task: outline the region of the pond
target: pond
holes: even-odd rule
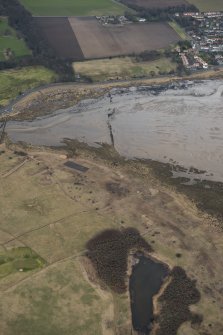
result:
[[[138,331],[142,334],[148,335],[151,329],[153,318],[153,298],[159,291],[162,285],[165,278],[168,274],[168,269],[166,265],[141,255],[138,258],[138,263],[133,266],[132,273],[130,277],[130,281],[129,286],[131,302],[132,320],[133,328]]]

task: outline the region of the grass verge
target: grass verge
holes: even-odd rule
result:
[[[169,24],[180,37],[183,40],[187,40],[188,38],[188,37],[183,28],[180,27],[176,22],[172,21],[170,22],[169,23]]]

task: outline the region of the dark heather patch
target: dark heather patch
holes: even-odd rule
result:
[[[152,249],[148,243],[142,238],[137,230],[133,228],[128,228],[121,231],[113,229],[110,229],[103,231],[88,241],[87,246],[87,251],[86,255],[91,261],[97,273],[100,280],[107,286],[114,291],[118,293],[122,293],[126,291],[127,267],[127,262],[129,251],[132,249],[140,250],[144,250],[148,252],[152,252]]]
[[[189,278],[184,270],[180,267],[174,267],[170,274],[171,281],[158,301],[161,305],[161,309],[160,314],[156,318],[156,322],[160,325],[156,335],[176,335],[178,330],[182,323],[189,321],[194,325],[196,324],[199,326],[203,319],[201,315],[191,312],[189,308],[190,305],[198,303],[200,299],[200,293],[196,287],[196,281]]]
[[[126,196],[129,192],[128,188],[124,186],[119,183],[115,182],[108,182],[107,184],[106,182],[106,187],[107,191],[120,197],[122,196]]]

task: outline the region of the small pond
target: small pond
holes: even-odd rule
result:
[[[140,332],[140,334],[147,335],[149,334],[151,329],[153,318],[153,296],[158,293],[162,285],[165,278],[168,274],[168,267],[161,263],[153,260],[142,255],[137,257],[139,261],[133,268],[132,273],[130,277],[130,281],[129,285],[131,301],[132,321],[134,329]]]

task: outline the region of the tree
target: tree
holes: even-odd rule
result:
[[[47,67],[57,72],[59,75],[61,81],[70,81],[74,80],[74,72],[72,66],[72,60],[63,60],[57,57],[54,52],[50,47],[42,34],[42,33],[32,16],[20,3],[18,0],[0,0],[0,16],[7,16],[9,24],[23,37],[26,43],[32,52],[32,56],[29,56],[22,59],[17,60],[13,60],[13,62],[5,63],[7,62],[0,62],[0,68],[8,68],[20,65],[20,66],[27,65],[42,65]]]

